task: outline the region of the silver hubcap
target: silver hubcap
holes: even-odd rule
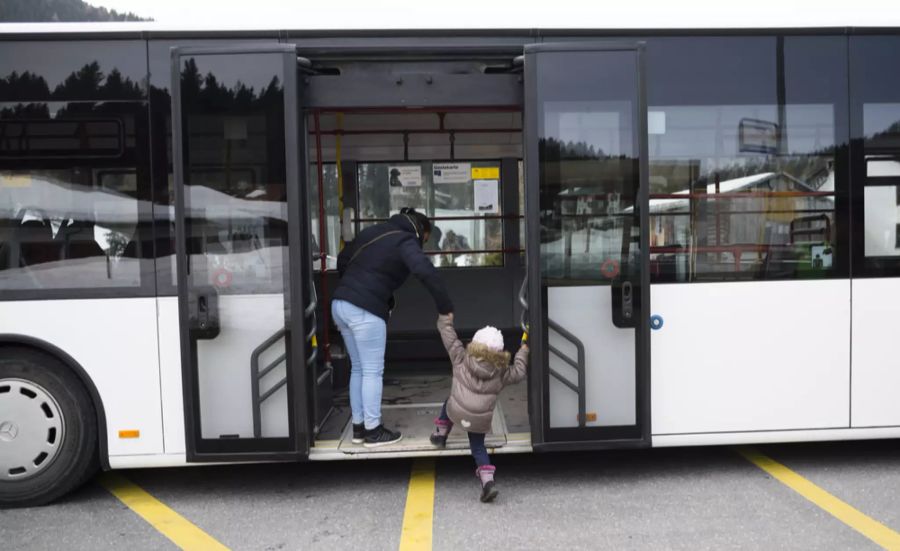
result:
[[[48,467],[57,455],[64,437],[65,424],[59,406],[50,394],[42,387],[32,382],[19,379],[0,379],[0,480],[17,480],[27,478]]]

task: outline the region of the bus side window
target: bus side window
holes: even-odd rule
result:
[[[846,171],[839,153],[848,142],[846,113],[841,107],[846,101],[846,40],[840,37],[739,37],[723,38],[657,38],[648,42],[648,121],[650,196],[650,249],[653,280],[674,282],[800,279],[838,277],[849,265],[849,205],[846,199]],[[737,54],[749,64],[735,72],[732,60]]]
[[[6,113],[7,118],[0,120],[0,135],[13,135],[17,139],[0,142],[0,157],[3,161],[0,180],[0,291],[31,291],[37,289],[133,289],[142,287],[140,263],[151,261],[148,254],[138,254],[134,241],[139,238],[139,168],[134,150],[147,145],[139,135],[135,119],[143,114],[144,107],[138,103],[123,103],[110,115],[101,103],[91,107],[63,103],[51,116],[45,103],[28,104],[21,117],[15,113]],[[125,254],[131,244],[132,254]]]

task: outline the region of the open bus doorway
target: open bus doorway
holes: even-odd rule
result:
[[[316,415],[323,420],[309,457],[326,459],[338,455],[436,453],[429,440],[434,420],[450,390],[451,366],[436,329],[437,313],[431,298],[414,276],[395,294],[397,305],[388,324],[382,414],[384,425],[403,432],[403,441],[375,449],[352,444],[348,391],[350,361],[326,309],[337,280],[336,257],[342,246],[366,226],[383,222],[406,206],[428,215],[433,233],[423,247],[443,279],[454,302],[457,331],[465,342],[483,325],[494,325],[503,331],[506,348],[514,354],[520,341],[518,290],[524,278],[522,143],[522,117],[519,105],[490,108],[464,106],[409,109],[374,108],[314,110],[308,114],[309,142],[309,200],[314,238],[319,253],[315,276],[322,303],[320,337],[324,358],[333,369],[330,404],[316,399]],[[500,396],[486,445],[496,452],[505,447],[527,452],[530,442],[526,384],[508,386]],[[453,431],[443,454],[467,454],[468,442],[463,431]],[[329,389],[320,389],[321,397],[328,396]]]

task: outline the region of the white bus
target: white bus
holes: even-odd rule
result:
[[[346,353],[328,314],[337,253],[359,230],[411,205],[428,214],[437,229],[425,247],[447,283],[463,337],[487,323],[503,329],[510,348],[529,326],[532,360],[527,383],[503,392],[487,442],[494,453],[900,437],[900,367],[892,324],[900,314],[900,34],[896,28],[819,25],[813,15],[803,28],[733,29],[706,27],[642,30],[598,22],[598,30],[258,31],[173,31],[150,25],[0,26],[0,506],[45,504],[79,485],[97,470],[226,462],[329,460],[467,454],[467,443],[456,434],[441,452],[427,442],[431,423],[449,388],[450,367],[435,330],[436,311],[420,283],[411,280],[401,291],[389,326],[384,416],[406,436],[398,444],[370,450],[349,442]]]

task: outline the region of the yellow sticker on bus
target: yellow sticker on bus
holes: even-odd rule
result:
[[[471,175],[473,180],[484,179],[499,179],[500,175],[500,171],[499,167],[471,167]]]
[[[32,179],[30,175],[7,175],[0,178],[0,184],[2,187],[15,188],[25,188],[30,187],[32,183]]]

